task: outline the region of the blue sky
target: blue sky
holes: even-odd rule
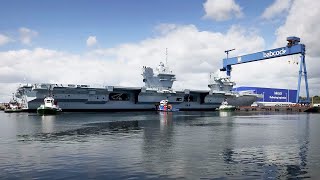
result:
[[[251,0],[108,0],[80,0],[30,1],[3,0],[0,7],[0,102],[9,99],[19,84],[49,82],[53,83],[94,84],[130,86],[143,86],[140,70],[142,66],[156,67],[160,61],[165,60],[165,48],[169,53],[169,65],[176,75],[178,80],[172,85],[176,89],[208,89],[208,74],[221,68],[226,49],[236,48],[229,57],[285,46],[287,36],[298,36],[308,49],[306,58],[309,78],[310,95],[320,94],[320,73],[319,68],[320,50],[320,25],[319,21],[320,13],[320,1],[308,0],[267,0],[263,1]],[[299,57],[292,56],[260,62],[234,66],[231,78],[240,86],[254,86],[297,89],[298,66],[287,63],[294,61],[298,62]]]
[[[33,48],[39,46],[52,49],[63,50],[74,52],[80,52],[86,50],[86,46],[83,42],[91,35],[96,36],[99,40],[100,47],[112,47],[122,43],[138,42],[139,41],[155,35],[154,27],[160,24],[166,23],[173,24],[195,24],[200,30],[226,32],[230,26],[235,24],[247,27],[256,28],[265,38],[270,45],[274,39],[274,29],[280,24],[272,22],[264,23],[260,16],[262,13],[273,1],[240,0],[236,2],[243,8],[244,18],[216,22],[203,18],[205,13],[203,6],[204,1],[196,0],[191,0],[187,1],[183,0],[141,0],[137,1],[127,0],[122,0],[94,1],[90,0],[70,1],[59,0],[53,1],[21,1],[14,0],[10,1],[2,1],[0,8],[0,29],[2,33],[13,36],[17,36],[17,28],[24,27],[37,31],[39,34],[34,40],[32,44]],[[14,48],[12,49],[25,48],[17,42],[5,47],[0,46],[0,50]]]

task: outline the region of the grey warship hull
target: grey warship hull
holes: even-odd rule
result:
[[[176,91],[172,89],[173,82],[177,80],[175,76],[169,69],[169,67],[160,62],[156,74],[151,67],[144,66],[142,70],[143,81],[145,85],[142,87],[130,87],[112,86],[92,87],[88,85],[62,84],[47,84],[47,83],[28,85],[18,88],[16,96],[24,102],[24,107],[30,111],[35,111],[47,96],[51,96],[58,103],[60,108],[64,111],[122,111],[145,110],[155,110],[160,101],[167,100],[172,104],[175,109],[184,110],[216,110],[226,98],[229,104],[236,106],[249,105],[253,103],[253,99],[238,96],[238,94],[230,93],[233,85],[229,79],[214,79],[214,83],[209,84],[210,90],[193,90],[187,89],[180,91]],[[227,80],[226,82],[221,80]]]
[[[125,111],[148,110],[155,110],[156,105],[163,99],[167,99],[176,108],[183,110],[213,110],[219,106],[225,97],[225,93],[220,93],[210,94],[209,91],[193,90],[195,91],[189,90],[173,92],[159,92],[152,90],[147,90],[143,88],[123,87],[112,87],[100,88],[78,87],[72,88],[64,85],[42,84],[43,85],[28,87],[20,87],[20,98],[22,98],[22,91],[25,99],[26,99],[27,105],[29,111],[35,111],[40,106],[44,99],[48,94],[48,87],[51,86],[51,95],[58,103],[60,108],[64,111]]]
[[[260,96],[255,94],[248,94],[242,95],[238,94],[235,94],[231,95],[226,95],[226,99],[229,105],[236,106],[236,107],[245,106],[250,106],[260,98]]]
[[[245,106],[250,106],[260,98],[262,97],[261,94],[258,94],[248,91],[239,92],[233,91],[233,88],[236,83],[230,79],[232,78],[228,76],[223,77],[219,72],[215,73],[212,73],[210,74],[209,83],[208,87],[210,88],[211,92],[224,92],[225,94],[225,99],[228,104],[236,107]]]

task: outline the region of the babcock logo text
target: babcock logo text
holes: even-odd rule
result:
[[[286,49],[282,49],[278,51],[275,51],[263,52],[263,57],[266,58],[276,56],[282,55],[286,53]]]

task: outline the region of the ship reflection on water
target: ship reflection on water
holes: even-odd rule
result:
[[[232,113],[234,112],[226,111],[219,111],[219,116],[222,117],[228,117],[232,116]]]
[[[41,116],[41,122],[42,132],[47,133],[54,131],[54,127],[56,118],[56,116],[52,115],[50,116]]]
[[[146,113],[109,113],[94,114],[90,116],[63,114],[59,116],[32,117],[29,121],[36,123],[35,127],[40,124],[39,132],[26,134],[17,133],[18,144],[11,148],[24,149],[28,146],[36,146],[30,151],[19,151],[25,159],[12,159],[0,167],[2,171],[8,166],[16,165],[18,167],[10,172],[5,171],[0,178],[10,178],[12,173],[16,173],[22,179],[24,175],[22,166],[26,167],[30,161],[41,161],[41,156],[49,157],[45,162],[54,168],[49,172],[64,175],[70,172],[87,172],[79,176],[72,176],[76,179],[83,177],[121,179],[134,178],[144,179],[153,178],[173,179],[182,178],[194,179],[203,178],[260,179],[287,179],[320,178],[318,170],[320,168],[318,151],[320,144],[317,140],[319,134],[316,130],[320,128],[320,124],[317,120],[319,116],[306,114],[292,115],[236,114],[232,112],[150,112]],[[39,176],[31,168],[42,172],[41,163],[37,165],[33,163],[30,167],[31,177],[44,177],[44,175]],[[6,154],[9,157],[17,151],[13,150]],[[50,157],[56,157],[61,167],[57,166],[57,161]],[[0,158],[4,160],[3,153],[0,149]],[[86,168],[89,162],[95,162],[90,164],[90,169]],[[10,149],[11,145],[9,144],[5,147]]]
[[[161,128],[166,128],[164,127],[169,126],[173,124],[173,113],[175,112],[159,112],[159,116],[160,120]]]

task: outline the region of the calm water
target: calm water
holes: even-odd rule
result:
[[[197,179],[201,178],[218,179],[272,179],[303,178],[320,179],[320,114],[263,114],[204,112],[185,112],[163,113],[156,112],[104,113],[65,113],[55,116],[40,117],[35,114],[9,114],[0,112],[0,179],[122,179]]]

